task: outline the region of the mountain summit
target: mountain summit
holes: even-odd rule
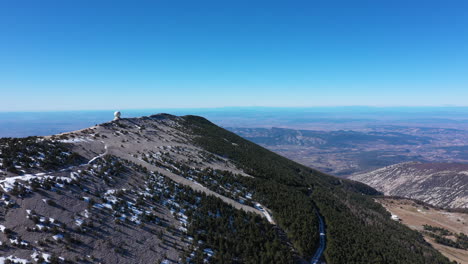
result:
[[[160,114],[138,118],[123,118],[78,131],[45,137],[15,138],[0,138],[0,185],[2,192],[0,211],[0,262],[101,263],[317,263],[321,260],[332,263],[450,263],[447,259],[426,243],[420,234],[391,219],[390,214],[371,197],[380,193],[368,186],[354,181],[337,178],[301,165],[267,150],[215,125],[202,117]]]

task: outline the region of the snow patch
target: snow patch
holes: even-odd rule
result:
[[[11,255],[8,257],[0,257],[0,264],[4,264],[6,260],[8,260],[14,263],[23,264],[27,264],[28,262],[28,260],[23,259],[15,257],[16,256]]]
[[[54,234],[53,239],[57,241],[57,240],[61,240],[65,237],[61,234],[56,234],[58,235],[55,235]]]

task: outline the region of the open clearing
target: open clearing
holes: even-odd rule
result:
[[[423,205],[418,204],[411,200],[404,199],[380,198],[375,200],[382,204],[386,209],[400,218],[402,223],[413,229],[420,231],[424,230],[423,225],[429,225],[444,228],[455,233],[468,233],[468,214],[458,213],[426,207]],[[435,243],[434,239],[425,235],[425,239],[435,248],[450,259],[463,264],[468,264],[468,251],[454,248]]]

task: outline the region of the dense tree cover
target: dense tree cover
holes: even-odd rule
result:
[[[157,176],[153,173],[149,175],[145,168],[136,166],[132,163],[133,168],[147,175],[148,188],[153,194],[152,200],[159,202],[171,200],[164,203],[173,213],[176,218],[186,216],[188,226],[187,230],[188,240],[192,242],[190,247],[185,250],[181,259],[182,263],[207,263],[249,263],[253,264],[288,263],[295,263],[293,253],[278,229],[264,218],[257,214],[236,209],[218,198],[194,190],[188,186],[177,184],[167,178]],[[165,186],[164,190],[157,190],[159,186]]]
[[[455,241],[451,239],[435,234],[430,234],[435,240],[435,242],[443,245],[455,248],[459,248],[462,249],[461,245],[460,245]]]
[[[318,246],[319,237],[318,230],[318,219],[315,211],[315,207],[312,201],[307,195],[309,191],[305,189],[296,188],[292,188],[274,181],[259,179],[247,179],[244,181],[249,181],[249,185],[250,189],[254,190],[254,198],[273,211],[273,216],[276,222],[287,234],[297,251],[304,257],[310,257]]]
[[[250,263],[255,264],[286,263],[293,263],[293,256],[289,247],[282,242],[277,230],[262,217],[256,214],[248,213],[234,208],[216,197],[203,195],[196,208],[187,212],[190,220],[190,226],[188,233],[193,236],[195,242],[202,241],[198,246],[196,258],[192,260],[195,263],[204,263],[203,251],[206,249],[213,249],[217,253],[210,259],[210,263]]]
[[[428,225],[424,224],[426,225],[423,225],[424,230],[439,234],[440,235],[445,236],[450,235],[453,233],[448,230],[444,228]]]
[[[461,249],[468,249],[468,236],[463,233],[456,234],[444,228],[428,225],[424,225],[425,234],[426,234],[434,238],[437,243],[448,246]],[[454,238],[447,238],[447,236],[450,236]]]
[[[457,244],[461,246],[460,247],[464,249],[468,249],[468,236],[463,233],[460,233],[456,235],[457,240]]]
[[[246,193],[253,193],[253,200],[260,202],[268,208],[273,210],[275,219],[286,232],[292,234],[290,238],[296,249],[304,256],[309,256],[317,246],[318,238],[318,233],[314,231],[318,229],[317,217],[314,211],[314,206],[311,200],[307,198],[308,189],[300,188],[289,188],[283,184],[273,181],[243,176],[227,171],[217,170],[209,168],[198,170],[181,163],[177,162],[173,159],[163,157],[160,162],[151,158],[146,158],[146,161],[158,166],[163,167],[172,172],[200,183],[204,186],[218,193],[247,205],[253,206],[252,202],[248,199],[240,199],[240,196],[246,197]]]
[[[271,155],[271,152],[243,139],[232,133],[213,125],[204,119],[193,117],[196,121],[201,121],[202,123],[197,123],[198,127],[187,123],[193,133],[204,136],[196,138],[196,142],[211,152],[221,155],[233,161],[247,173],[256,177],[237,179],[254,192],[254,199],[260,202],[273,211],[273,216],[283,230],[287,233],[290,240],[301,255],[307,258],[313,255],[314,251],[318,246],[318,220],[314,210],[313,202],[308,197],[310,190],[304,182],[311,169],[304,167],[297,167],[297,164],[278,155]]]
[[[3,167],[10,172],[19,174],[20,172],[16,166],[26,169],[33,168],[47,170],[53,170],[68,165],[74,165],[85,160],[82,157],[75,153],[71,152],[67,144],[35,137],[28,137],[26,138],[0,138],[0,158],[2,159]]]
[[[187,217],[187,231],[185,235],[191,243],[189,247],[182,250],[184,254],[179,261],[183,263],[193,263],[197,264],[208,263],[262,263],[266,264],[275,263],[293,263],[295,258],[291,249],[277,228],[260,215],[239,210],[227,204],[219,198],[194,190],[188,186],[178,184],[158,173],[149,172],[146,168],[127,161],[122,161],[124,166],[128,166],[136,171],[146,174],[147,189],[152,193],[152,200],[163,204],[170,210],[176,219]],[[172,233],[178,233],[174,226]],[[182,168],[182,163],[177,165]],[[151,219],[147,216],[144,220]],[[161,225],[165,222],[158,221]]]
[[[447,259],[428,245],[420,234],[395,221],[390,220],[390,214],[382,207],[363,195],[359,196],[334,187],[329,189],[317,187],[312,196],[325,219],[327,226],[327,248],[325,252],[327,260],[331,263],[427,263],[450,263]]]
[[[256,198],[273,210],[273,215],[280,227],[284,229],[295,246],[304,257],[310,256],[318,243],[317,222],[313,208],[314,204],[318,207],[325,220],[327,228],[327,247],[325,253],[327,263],[448,263],[451,262],[425,242],[420,234],[390,219],[390,214],[368,196],[380,194],[366,185],[334,177],[303,166],[271,152],[213,124],[205,119],[194,116],[185,116],[185,129],[196,135],[194,142],[209,151],[232,160],[247,173],[255,177],[255,182],[249,187],[255,189]]]

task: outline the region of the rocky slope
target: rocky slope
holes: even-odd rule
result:
[[[6,138],[0,140],[0,185],[1,189],[0,222],[0,262],[96,263],[305,263],[319,246],[318,215],[325,219],[327,242],[323,258],[329,263],[448,263],[447,259],[428,245],[421,236],[402,225],[391,220],[388,211],[373,201],[371,195],[380,194],[370,187],[353,181],[336,178],[298,164],[258,146],[199,117],[191,116],[180,117],[162,114],[141,118],[123,119],[106,123],[82,130],[48,137],[16,139]]]
[[[351,176],[350,178],[367,184],[381,191],[386,195],[406,197],[423,201],[436,206],[455,208],[468,208],[468,164],[446,163],[423,163],[411,162],[392,165],[366,173]]]

